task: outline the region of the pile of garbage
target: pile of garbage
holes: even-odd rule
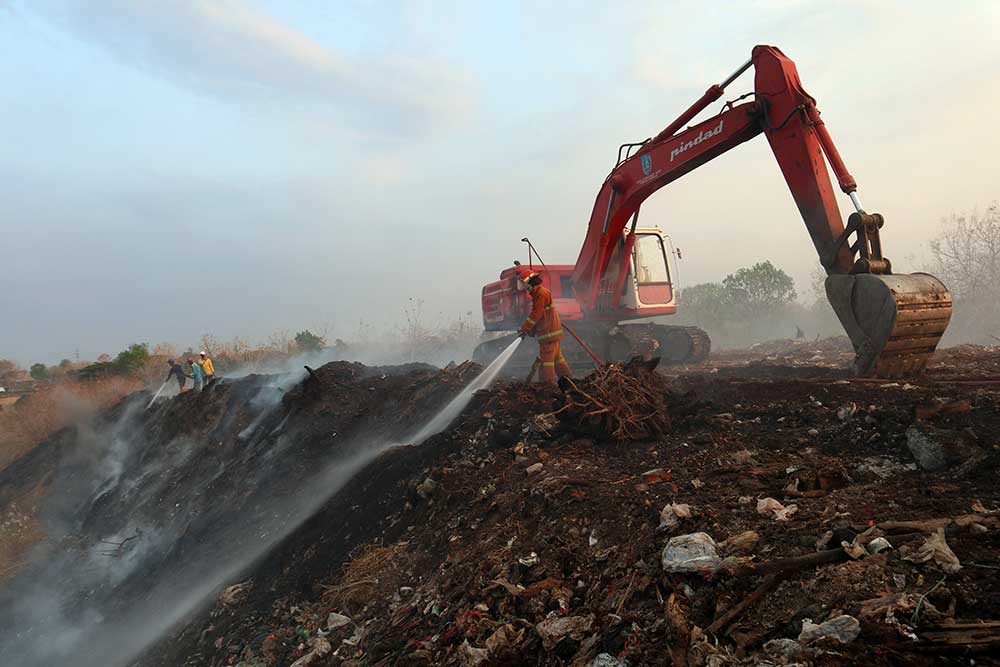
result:
[[[390,451],[314,519],[313,525],[236,583],[253,585],[248,601],[217,605],[209,617],[191,622],[162,655],[142,664],[343,666],[380,665],[556,665],[620,667],[627,665],[936,664],[942,655],[970,656],[983,665],[1000,649],[1000,592],[995,555],[1000,547],[1000,494],[992,473],[1000,459],[1000,387],[988,384],[868,382],[746,374],[738,382],[707,372],[649,376],[643,384],[667,409],[670,420],[643,433],[578,420],[619,391],[632,391],[628,370],[610,367],[567,386],[567,399],[517,382],[481,392],[452,427],[423,446]],[[701,401],[678,418],[677,398],[693,390]],[[567,405],[552,428],[541,428],[538,419]]]

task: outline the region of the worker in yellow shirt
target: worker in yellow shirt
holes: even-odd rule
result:
[[[203,389],[206,389],[217,380],[212,362],[206,351],[202,351],[199,356],[198,364],[202,372],[202,383]]]

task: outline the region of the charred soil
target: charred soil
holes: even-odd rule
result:
[[[786,342],[691,368],[669,368],[641,378],[643,391],[597,392],[584,378],[567,394],[509,381],[479,393],[452,426],[421,444],[396,446],[381,453],[277,544],[214,586],[212,597],[144,652],[138,664],[153,666],[514,665],[936,664],[942,660],[989,665],[1000,644],[1000,586],[995,577],[1000,536],[1000,491],[994,477],[1000,446],[1000,349],[957,348],[939,353],[924,379],[907,383],[851,379],[840,372],[843,350],[836,342]],[[95,532],[127,534],[141,516],[155,517],[181,502],[196,506],[174,546],[123,587],[106,590],[107,601],[150,595],[149,580],[169,581],[171,562],[191,557],[230,521],[251,525],[268,509],[267,495],[288,496],[342,446],[354,450],[373,437],[400,443],[475,374],[475,368],[390,370],[331,363],[275,398],[273,410],[251,408],[269,381],[255,377],[219,387],[219,397],[181,396],[143,419],[146,447],[136,456],[161,457],[157,449],[182,437],[194,443],[180,466],[164,467],[160,506],[142,515],[118,487],[72,516]],[[51,489],[72,435],[65,433],[0,475],[0,489]],[[618,395],[653,401],[656,427],[623,431],[605,415],[646,420],[650,413],[607,404]],[[705,560],[681,563],[676,546],[694,542]],[[224,555],[254,546],[246,543],[217,545]]]

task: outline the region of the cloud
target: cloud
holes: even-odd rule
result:
[[[329,114],[359,132],[398,138],[425,134],[453,123],[470,107],[474,84],[468,75],[456,66],[422,58],[383,53],[350,54],[320,43],[271,16],[250,8],[238,0],[173,0],[168,3],[128,0],[107,0],[97,3],[58,0],[33,6],[73,32],[104,47],[128,65],[151,70],[172,81],[206,93],[226,97],[246,97],[256,104],[302,102],[321,115]]]

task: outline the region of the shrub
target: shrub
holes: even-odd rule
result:
[[[296,334],[294,339],[298,350],[303,353],[317,353],[323,350],[326,345],[325,339],[307,330],[305,330]]]

